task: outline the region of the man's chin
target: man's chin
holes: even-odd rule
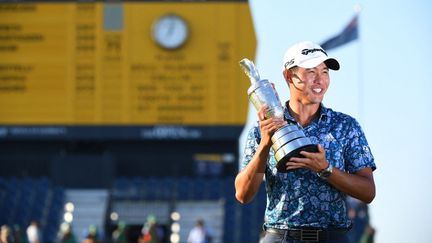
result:
[[[313,104],[320,104],[322,102],[323,98],[324,97],[318,97],[320,98],[316,97],[318,98],[314,98],[310,100],[310,104],[312,105]]]

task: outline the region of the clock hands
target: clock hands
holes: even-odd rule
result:
[[[186,40],[188,36],[188,27],[186,22],[180,16],[173,14],[169,14],[162,16],[156,21],[154,25],[153,32],[154,39],[157,43],[159,45],[164,48],[169,49],[175,49],[181,46]]]
[[[171,36],[173,34],[175,27],[176,21],[175,19],[171,17],[172,18],[168,19],[169,23],[168,28],[168,36]]]

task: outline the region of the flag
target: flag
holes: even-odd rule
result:
[[[350,42],[355,40],[358,39],[358,15],[355,15],[350,22],[343,30],[342,32],[335,36],[327,40],[321,44],[322,48],[327,51],[331,49],[336,48]]]

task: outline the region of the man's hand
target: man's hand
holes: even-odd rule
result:
[[[326,155],[325,150],[322,145],[318,144],[318,152],[312,152],[302,151],[299,153],[305,157],[303,158],[293,157],[286,163],[287,169],[288,170],[292,169],[305,168],[309,169],[315,172],[319,172],[326,168],[328,168],[327,167],[329,163],[326,159]]]
[[[342,171],[337,168],[333,168],[333,171],[326,181],[339,190],[345,193],[366,203],[370,203],[375,197],[375,187],[372,170],[372,169],[368,167],[360,170],[352,174]],[[325,156],[325,151],[322,145],[318,145],[318,152],[314,153],[303,151],[299,153],[305,157],[303,158],[292,158],[286,163],[287,169],[307,168],[317,173],[326,168],[329,164]]]
[[[284,119],[278,118],[266,118],[265,115],[268,109],[268,106],[264,105],[259,109],[258,114],[261,137],[261,142],[259,143],[267,146],[271,146],[272,145],[271,140],[271,138],[276,131],[281,127],[287,124],[287,123]]]

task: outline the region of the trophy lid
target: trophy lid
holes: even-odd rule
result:
[[[250,79],[251,83],[254,84],[260,81],[260,76],[258,71],[256,67],[253,62],[246,58],[243,58],[239,63],[241,67],[246,74]]]

